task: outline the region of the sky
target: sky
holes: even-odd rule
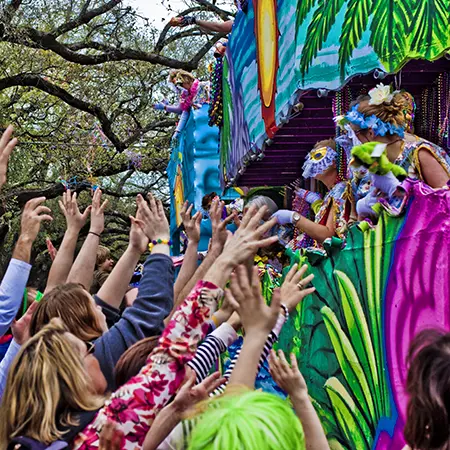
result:
[[[143,16],[148,18],[154,20],[154,24],[159,28],[163,28],[168,19],[177,14],[171,14],[167,10],[167,6],[163,6],[162,0],[127,0],[127,3],[137,9]],[[175,11],[184,9],[184,2],[181,0],[166,0],[165,3],[166,5],[170,4],[170,5]]]

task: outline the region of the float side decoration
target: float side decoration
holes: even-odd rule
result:
[[[324,245],[324,251],[307,251],[305,255],[316,278],[316,293],[305,300],[283,330],[278,347],[297,354],[312,397],[333,449],[395,449],[403,447],[407,397],[405,393],[406,355],[412,339],[417,332],[427,327],[450,328],[447,314],[450,285],[448,248],[450,232],[447,220],[450,204],[450,190],[435,191],[418,182],[407,181],[408,203],[402,215],[394,217],[383,211],[375,227],[367,229],[352,226],[343,241],[336,239]],[[224,122],[221,134],[221,173],[223,186],[235,183],[248,164],[262,157],[265,144],[289,118],[292,107],[308,89],[341,89],[353,76],[377,70],[382,74],[398,72],[410,59],[436,60],[450,50],[450,31],[448,25],[449,1],[395,2],[347,0],[302,2],[282,0],[277,2],[254,2],[245,14],[238,15],[228,47],[223,78],[224,92]],[[278,56],[268,72],[260,73],[276,46]],[[265,12],[267,29],[262,33],[259,21]],[[271,115],[269,95],[276,110]]]
[[[224,111],[240,112],[238,105],[244,105],[242,111],[244,126],[235,128],[233,115],[224,116],[224,126],[221,138],[221,171],[224,185],[231,184],[262,151],[265,143],[288,120],[291,107],[297,103],[300,94],[310,89],[339,89],[349,80],[356,75],[368,73],[376,69],[384,73],[397,73],[410,59],[423,59],[432,61],[441,57],[450,50],[450,31],[448,26],[450,5],[449,0],[429,0],[422,2],[398,1],[334,0],[329,2],[323,1],[272,0],[249,3],[247,12],[238,14],[226,53],[227,64],[235,70],[224,73],[223,83],[231,88],[229,95],[224,97]],[[243,149],[234,142],[249,142],[248,148]],[[271,105],[275,105],[274,115],[270,114]],[[259,26],[264,19],[265,28]],[[271,94],[274,102],[268,103]],[[272,55],[277,47],[277,56]],[[276,62],[271,65],[265,61]]]

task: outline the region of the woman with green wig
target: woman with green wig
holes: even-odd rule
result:
[[[277,449],[301,450],[305,448],[305,443],[302,425],[286,401],[275,395],[258,391],[247,391],[241,392],[237,391],[233,394],[227,394],[211,401],[207,411],[202,416],[193,431],[188,450],[216,450],[221,449],[262,450]]]

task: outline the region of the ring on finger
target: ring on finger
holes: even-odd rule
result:
[[[303,282],[301,281],[297,283],[297,287],[301,290],[305,289],[304,288]]]

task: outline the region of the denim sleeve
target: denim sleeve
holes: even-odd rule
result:
[[[164,328],[164,320],[169,314],[173,307],[174,266],[171,258],[162,254],[155,254],[148,257],[144,265],[144,271],[140,284],[137,298],[131,307],[127,308],[119,321],[95,342],[95,355],[99,362],[103,373],[108,383],[109,390],[115,390],[114,371],[115,365],[123,353],[132,345],[145,338],[161,334]]]
[[[15,317],[21,304],[31,268],[31,265],[25,262],[11,258],[8,268],[0,285],[0,336],[2,336],[6,333]]]

